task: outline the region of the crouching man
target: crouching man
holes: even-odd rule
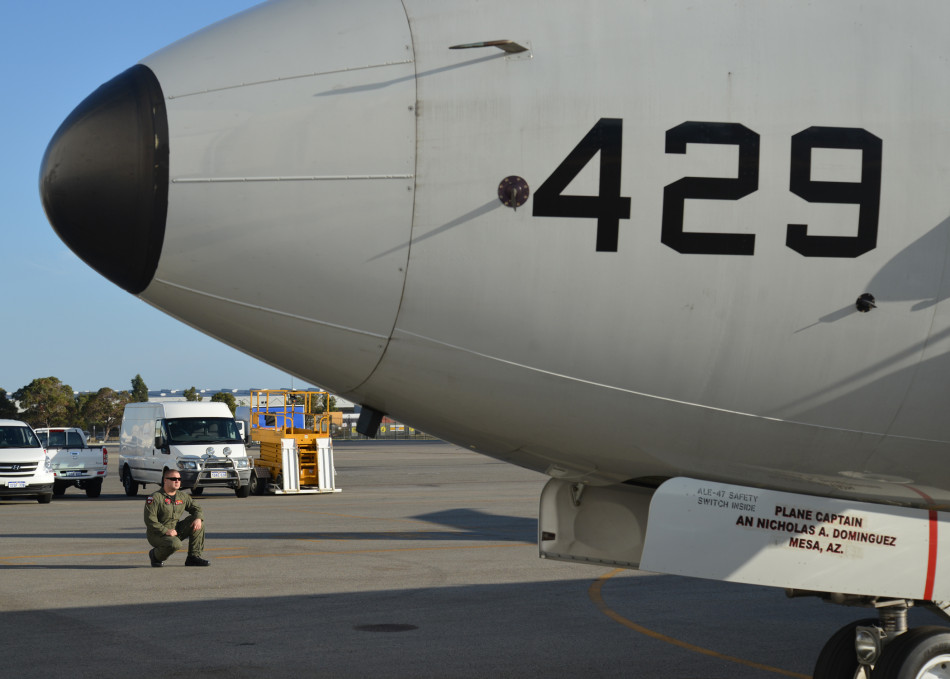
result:
[[[144,516],[147,540],[154,548],[148,553],[152,567],[162,567],[166,559],[181,548],[183,539],[188,539],[188,555],[185,562],[185,566],[209,566],[209,562],[201,558],[204,541],[204,527],[202,510],[194,501],[190,494],[180,492],[181,476],[177,470],[165,470],[163,477],[163,487],[146,499]],[[188,518],[181,520],[183,512],[190,514]]]

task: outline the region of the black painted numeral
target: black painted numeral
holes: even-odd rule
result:
[[[790,191],[809,202],[822,203],[859,204],[858,232],[856,236],[814,236],[807,233],[807,225],[789,224],[787,228],[786,246],[805,256],[856,258],[876,247],[880,205],[882,166],[882,140],[865,130],[857,128],[812,127],[792,136],[791,158]],[[811,179],[812,152],[813,148],[854,149],[862,151],[861,182],[839,182],[815,181]]]
[[[882,177],[882,140],[862,128],[811,127],[791,137],[790,191],[811,203],[854,204],[860,206],[856,236],[829,236],[809,235],[807,225],[787,224],[786,246],[806,257],[855,258],[877,247]],[[686,154],[689,143],[738,145],[737,177],[684,177],[664,187],[661,242],[681,254],[754,255],[756,235],[689,231],[684,230],[685,200],[738,200],[758,190],[760,138],[757,133],[738,123],[689,121],[666,131],[666,153]],[[620,219],[630,219],[631,199],[621,196],[623,123],[621,119],[601,118],[534,194],[533,216],[589,218],[597,220],[596,252],[614,252],[618,250]],[[858,150],[862,152],[860,182],[817,181],[811,178],[812,152],[816,148]],[[564,195],[568,186],[599,152],[599,194],[595,196]]]
[[[618,251],[619,229],[619,219],[630,219],[631,199],[621,196],[622,134],[622,119],[603,118],[599,120],[589,132],[539,188],[535,192],[533,200],[533,215],[544,217],[565,217],[592,218],[597,219],[596,252],[614,252]],[[599,191],[597,196],[585,196],[563,195],[564,190],[599,151],[600,155],[599,180]]]
[[[739,149],[738,176],[734,178],[686,177],[664,187],[661,242],[680,253],[697,254],[754,255],[755,236],[751,234],[734,234],[684,231],[684,203],[686,199],[725,200],[738,200],[758,190],[759,158],[759,134],[738,123],[686,122],[666,132],[666,153],[685,154],[689,143],[738,145]]]

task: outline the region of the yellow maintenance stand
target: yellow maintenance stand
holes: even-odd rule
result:
[[[250,409],[250,439],[260,443],[260,455],[254,467],[257,478],[256,493],[295,494],[340,492],[336,487],[331,434],[334,428],[342,426],[342,412],[329,412],[329,393],[320,391],[272,390],[252,390]]]

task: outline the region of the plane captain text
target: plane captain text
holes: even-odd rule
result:
[[[824,553],[845,555],[847,546],[863,544],[896,547],[897,537],[858,529],[864,528],[865,517],[827,512],[781,505],[775,505],[773,517],[752,516],[740,514],[735,521],[736,526],[789,534],[787,547]]]

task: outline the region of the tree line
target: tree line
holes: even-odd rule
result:
[[[11,399],[5,389],[0,389],[0,419],[15,419],[25,421],[33,427],[79,427],[87,431],[97,430],[109,434],[120,425],[126,403],[148,402],[148,388],[142,376],[138,373],[131,381],[130,390],[119,391],[104,387],[95,392],[75,394],[72,388],[55,377],[38,378],[14,392]],[[234,414],[236,407],[234,396],[226,391],[213,394],[211,400],[225,402]],[[191,401],[202,400],[194,386],[184,392],[186,399]]]

